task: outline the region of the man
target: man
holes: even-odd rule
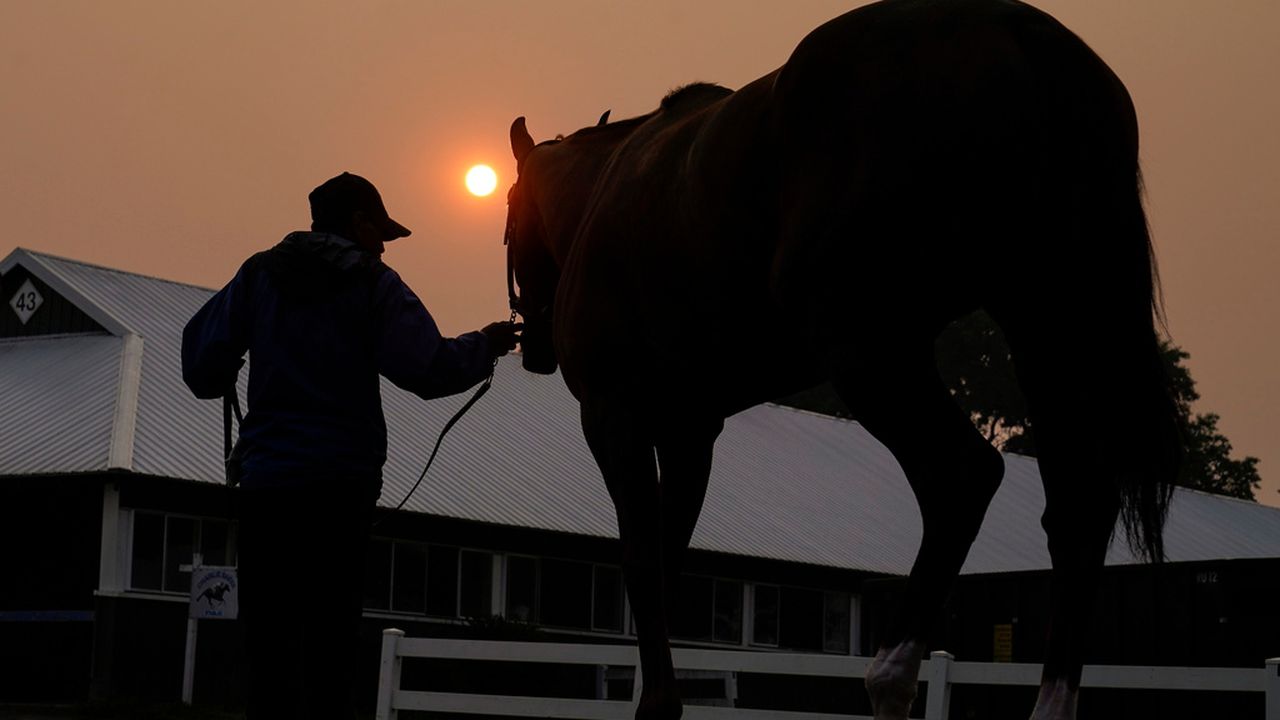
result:
[[[503,321],[455,338],[442,337],[431,315],[395,272],[379,261],[386,243],[411,233],[388,216],[377,189],[362,177],[343,172],[310,193],[312,231],[291,233],[273,248],[249,258],[228,285],[207,302],[185,327],[182,352],[183,378],[198,398],[219,398],[232,391],[246,351],[251,354],[247,414],[242,424],[239,556],[241,603],[249,659],[248,718],[351,718],[350,677],[362,602],[363,567],[372,513],[381,488],[381,472],[386,456],[386,433],[379,388],[379,375],[427,400],[464,391],[487,377],[496,358],[514,349],[519,325]]]

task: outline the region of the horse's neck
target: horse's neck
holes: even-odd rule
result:
[[[542,178],[540,184],[545,190],[538,203],[546,233],[547,248],[559,266],[563,266],[571,251],[581,221],[613,151],[622,141],[618,139],[608,143],[602,142],[583,148],[568,146],[553,148],[557,155],[547,166],[546,176]]]

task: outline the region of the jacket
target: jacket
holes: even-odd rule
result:
[[[346,238],[326,233],[294,232],[277,245],[246,260],[233,279],[198,311],[184,329],[182,347],[183,379],[197,398],[220,398],[233,388],[246,351],[252,361],[248,381],[248,410],[239,432],[244,447],[242,474],[244,486],[293,486],[349,478],[380,484],[387,444],[379,375],[426,400],[463,392],[489,375],[493,360],[486,337],[478,331],[451,338],[443,338],[426,307],[393,270]]]

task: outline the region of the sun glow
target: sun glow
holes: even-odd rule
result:
[[[470,168],[466,174],[465,183],[468,190],[475,196],[484,197],[493,193],[497,185],[497,177],[495,171],[489,166],[481,164]]]

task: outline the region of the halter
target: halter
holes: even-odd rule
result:
[[[517,194],[518,182],[512,185],[508,192],[507,199],[508,209],[507,220],[503,239],[503,243],[506,248],[507,280],[507,288],[511,313],[510,320],[514,321],[519,313],[520,299],[515,290],[514,251],[514,239],[516,231],[516,214],[512,209],[513,202]]]
[[[515,289],[514,250],[514,241],[517,228],[516,213],[512,211],[514,205],[519,194],[519,177],[517,181],[513,183],[507,194],[508,213],[503,242],[507,249],[507,286],[512,322],[519,315],[525,314],[520,310],[521,300]],[[558,144],[563,139],[558,137],[554,139],[544,141],[535,145],[534,149],[541,146]],[[519,162],[517,173],[523,164]]]

